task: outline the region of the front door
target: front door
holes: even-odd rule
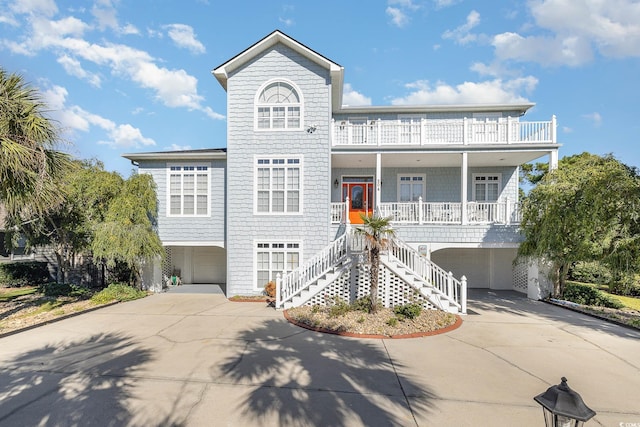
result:
[[[346,178],[342,185],[343,193],[343,203],[348,196],[349,200],[349,221],[353,224],[362,224],[363,222],[361,215],[369,216],[373,214],[374,201],[373,198],[373,185],[372,178],[365,178],[360,180],[360,182],[353,178]]]

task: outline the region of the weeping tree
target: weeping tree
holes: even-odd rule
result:
[[[599,261],[607,263],[619,273],[626,269],[626,275],[638,269],[637,255],[640,251],[640,238],[638,234],[640,206],[640,183],[636,170],[623,164],[610,155],[604,157],[584,153],[561,159],[557,169],[546,174],[531,191],[523,203],[523,214],[521,225],[524,240],[519,249],[519,256],[542,258],[552,263],[554,275],[554,296],[562,297],[564,291],[567,274],[571,265],[577,261]]]
[[[130,269],[130,275],[129,282],[133,285],[141,287],[141,280],[145,263],[164,254],[164,250],[156,231],[157,221],[157,199],[154,182],[151,176],[147,174],[134,174],[124,182],[121,192],[111,201],[103,222],[96,226],[92,247],[95,260],[104,260],[109,267],[114,267],[119,264],[124,264]]]
[[[38,91],[26,83],[20,75],[8,73],[0,67],[0,203],[4,204],[9,215],[20,217],[25,221],[31,220],[62,201],[64,196],[58,189],[57,183],[70,167],[70,156],[55,149],[62,142],[58,127],[46,114],[47,108]]]
[[[375,214],[370,216],[362,215],[363,225],[355,229],[356,233],[364,238],[365,246],[368,251],[368,259],[370,267],[370,312],[376,312],[378,305],[377,300],[378,292],[379,276],[380,254],[392,244],[392,239],[396,234],[390,224],[392,217],[381,217]]]

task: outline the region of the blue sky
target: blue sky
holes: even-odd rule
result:
[[[107,168],[128,176],[133,168],[120,154],[134,152],[226,147],[226,93],[211,74],[211,70],[277,29],[345,67],[344,104],[354,105],[433,104],[536,102],[523,120],[548,120],[557,115],[561,157],[586,151],[598,154],[610,153],[628,165],[640,167],[640,108],[640,3],[636,0],[475,0],[350,0],[229,1],[205,0],[57,0],[0,0],[0,64],[7,72],[17,72],[42,92],[69,145],[63,148],[80,158],[100,158]]]

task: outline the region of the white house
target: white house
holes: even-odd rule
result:
[[[344,67],[277,30],[211,71],[227,94],[227,148],[123,155],[139,166],[139,172],[153,174],[159,197],[159,235],[166,249],[166,259],[151,268],[145,281],[153,288],[161,286],[169,276],[179,275],[183,283],[223,283],[227,296],[260,293],[268,281],[278,281],[278,306],[287,306],[315,302],[336,295],[352,299],[367,292],[366,266],[358,243],[348,231],[360,221],[360,213],[391,216],[398,238],[393,250],[382,258],[380,299],[390,305],[418,297],[425,305],[463,313],[466,287],[528,291],[527,270],[513,265],[519,243],[518,166],[545,156],[554,168],[558,159],[555,117],[543,122],[522,120],[533,104],[418,106],[342,106]]]

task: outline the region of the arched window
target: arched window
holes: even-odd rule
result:
[[[301,120],[301,102],[299,94],[292,84],[281,81],[276,81],[270,83],[263,87],[256,100],[256,125],[257,129],[300,129],[302,125]]]

